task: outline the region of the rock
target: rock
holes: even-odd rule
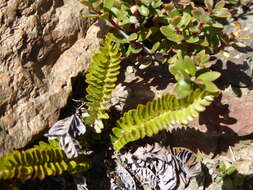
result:
[[[199,117],[190,124],[191,127],[196,128],[202,131],[202,132],[206,132],[219,135],[232,135],[241,136],[248,135],[253,133],[253,123],[252,119],[253,115],[252,108],[253,110],[253,98],[250,96],[245,96],[240,98],[236,98],[232,96],[228,93],[224,92],[222,96],[215,101],[203,112],[201,112]]]
[[[66,104],[68,99],[71,95],[72,89],[72,82],[78,74],[84,71],[90,61],[91,53],[99,46],[99,27],[94,25],[88,30],[93,21],[81,17],[88,9],[76,0],[40,0],[36,1],[20,0],[1,0],[0,5],[0,156],[10,151],[24,147],[31,141],[33,137],[41,133],[58,120],[60,111]],[[104,32],[108,31],[103,27]]]

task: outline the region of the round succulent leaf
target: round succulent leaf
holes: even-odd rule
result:
[[[206,72],[198,76],[197,79],[205,81],[210,81],[210,82],[214,81],[220,77],[222,75],[220,73],[215,71],[210,71],[212,72]]]

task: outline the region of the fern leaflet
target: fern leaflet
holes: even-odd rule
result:
[[[113,134],[111,137],[114,149],[117,150],[121,149],[123,146],[129,142],[137,140],[146,136],[151,136],[159,132],[160,130],[174,128],[176,123],[185,125],[194,118],[198,116],[199,112],[204,111],[206,106],[210,105],[215,95],[199,89],[197,89],[185,98],[181,99],[177,99],[174,95],[167,94],[155,100],[149,102],[145,105],[139,105],[136,109],[126,112],[117,122],[117,126],[112,129]]]
[[[109,117],[105,111],[108,109],[106,107],[109,101],[110,95],[116,84],[118,73],[119,75],[120,63],[120,57],[121,55],[118,50],[115,43],[111,40],[111,34],[108,34],[101,47],[98,53],[94,55],[91,63],[88,69],[88,73],[86,76],[86,81],[88,84],[86,91],[87,92],[86,99],[89,101],[87,105],[88,107],[88,112],[89,116],[88,123],[94,126],[96,132],[100,132],[103,127],[102,119],[108,119]]]

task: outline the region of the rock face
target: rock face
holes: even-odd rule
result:
[[[58,120],[60,109],[66,105],[67,100],[71,94],[72,86],[71,81],[86,68],[90,60],[90,53],[97,48],[99,44],[99,38],[97,37],[98,27],[94,26],[87,32],[88,28],[93,21],[85,19],[81,16],[88,10],[76,0],[39,0],[35,1],[23,0],[0,0],[0,156],[14,149],[22,148],[34,137]]]

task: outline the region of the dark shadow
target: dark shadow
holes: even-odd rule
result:
[[[71,78],[72,88],[72,93],[68,99],[67,104],[64,108],[62,108],[60,112],[60,116],[59,119],[62,119],[71,115],[75,113],[78,107],[82,104],[82,100],[84,100],[85,94],[85,90],[87,86],[87,85],[85,82],[85,76],[81,73],[74,78]]]
[[[170,83],[175,82],[172,76],[169,72],[168,69],[168,65],[165,64],[161,65],[153,65],[153,63],[151,63],[152,65],[144,69],[140,69],[137,67],[139,67],[141,63],[137,65],[135,65],[131,63],[127,63],[127,64],[122,65],[121,72],[121,74],[119,78],[119,83],[120,81],[124,87],[125,85],[127,92],[128,90],[128,95],[125,103],[125,107],[123,108],[123,112],[127,111],[131,109],[136,108],[138,104],[145,104],[149,101],[154,99],[155,95],[152,89],[157,91],[166,89]],[[136,72],[132,81],[128,82],[125,81],[125,75],[126,69],[128,66],[132,66],[136,71]]]
[[[232,5],[228,7],[229,9],[232,13],[232,17],[233,21],[243,20],[247,20],[247,16],[253,15],[252,8],[253,3],[251,3],[249,2],[247,6],[241,5],[242,6],[238,5]],[[242,12],[240,13],[238,13],[238,7],[241,7],[242,8]]]
[[[208,131],[211,131],[216,133],[219,134],[231,136],[236,136],[236,134],[230,129],[227,126],[231,125],[237,122],[238,121],[234,118],[229,116],[229,106],[230,105],[221,103],[222,95],[219,96],[219,97],[215,99],[213,103],[211,105],[207,107],[205,111],[200,113],[199,118],[199,123],[200,125],[204,125],[206,126]]]
[[[166,139],[168,144],[172,146],[180,147],[180,146],[188,148],[195,152],[199,150],[207,154],[213,153],[214,156],[224,151],[228,150],[229,146],[232,146],[240,140],[242,140],[242,137],[237,136],[237,134],[231,129],[227,126],[234,124],[238,121],[234,118],[229,116],[229,104],[221,104],[221,95],[209,106],[207,107],[205,111],[200,113],[198,121],[194,126],[202,126],[204,125],[207,130],[206,132],[202,132],[197,129],[193,128],[180,128],[172,130],[172,132],[167,134],[167,138]]]
[[[104,19],[98,19],[98,23],[97,21],[96,26],[98,26],[100,29],[97,34],[97,37],[101,39],[103,39],[108,32],[112,29]]]
[[[253,190],[253,174],[247,175],[240,174],[240,171],[235,171],[235,172],[228,176],[223,177],[222,186],[222,190]]]
[[[244,64],[236,64],[230,60],[225,63],[225,67],[224,69],[224,64],[219,58],[211,68],[212,70],[220,72],[222,77],[219,78],[216,82],[217,86],[221,89],[223,90],[231,86],[235,94],[239,97],[241,97],[242,93],[243,92],[239,89],[242,88],[251,88],[252,82],[252,72],[251,68],[252,68],[251,64],[247,59],[242,63]]]
[[[204,190],[206,186],[207,188],[212,182],[212,177],[210,173],[209,174],[209,169],[205,166],[207,165],[202,164],[202,171],[203,175],[200,175],[196,177],[196,180],[199,186],[201,186],[201,184],[204,188]]]

